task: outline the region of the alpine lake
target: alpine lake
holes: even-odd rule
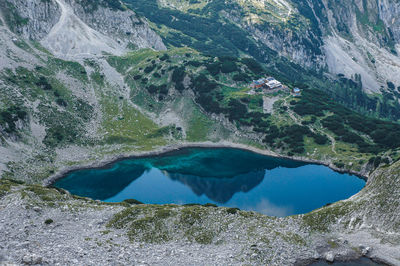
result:
[[[185,148],[160,155],[148,157],[140,157],[121,160],[102,168],[84,169],[71,172],[55,182],[53,186],[64,189],[76,195],[107,202],[121,202],[128,199],[134,199],[147,204],[202,204],[211,203],[219,206],[232,207],[279,217],[308,213],[325,205],[349,198],[360,191],[366,184],[365,180],[356,176],[336,172],[325,166],[266,156],[240,149],[222,148]]]

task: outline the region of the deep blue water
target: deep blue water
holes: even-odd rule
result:
[[[213,149],[191,148],[153,157],[128,159],[117,162],[104,169],[88,169],[75,171],[55,183],[56,187],[63,188],[74,194],[110,202],[118,202],[132,198],[148,204],[161,204],[174,203],[178,204],[197,203],[201,204],[212,203],[222,206],[235,207],[245,210],[251,210],[273,216],[285,216],[306,213],[330,203],[349,198],[361,190],[365,185],[365,181],[355,176],[335,172],[327,167],[260,155],[255,153],[237,149]]]

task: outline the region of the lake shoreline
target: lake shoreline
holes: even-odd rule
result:
[[[208,148],[212,149],[225,148],[239,149],[256,153],[261,155],[290,160],[294,161],[326,166],[335,171],[341,173],[355,175],[367,181],[368,181],[368,174],[356,171],[339,168],[331,163],[325,161],[310,159],[304,157],[286,156],[267,150],[263,150],[249,145],[226,142],[220,142],[216,143],[212,142],[197,142],[193,143],[187,143],[167,145],[154,150],[141,152],[131,152],[131,153],[115,155],[97,162],[91,162],[87,164],[66,167],[62,169],[42,182],[43,186],[52,186],[56,181],[65,177],[70,173],[79,170],[108,168],[112,165],[120,161],[130,159],[158,156],[185,149],[194,148]]]

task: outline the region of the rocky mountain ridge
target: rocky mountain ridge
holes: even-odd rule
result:
[[[207,11],[212,10],[219,13],[219,19],[229,21],[245,30],[256,40],[273,50],[308,69],[327,70],[334,75],[342,75],[353,80],[355,75],[361,75],[364,89],[370,93],[381,93],[381,87],[387,91],[387,82],[391,82],[400,87],[400,81],[397,74],[400,70],[399,47],[399,5],[398,1],[384,0],[377,1],[371,0],[343,1],[315,0],[287,1],[274,1],[270,0],[258,1],[237,1],[226,2],[217,0],[213,1],[198,1],[199,3],[191,4],[187,1],[164,1],[158,0],[158,6],[175,9],[185,13],[200,14],[207,17]],[[126,0],[127,4],[133,1]],[[211,13],[217,18],[217,14]]]
[[[80,56],[100,55],[104,52],[121,55],[129,50],[140,48],[152,48],[160,50],[166,49],[161,40],[149,27],[146,21],[137,17],[131,10],[127,10],[126,7],[115,8],[111,8],[97,4],[88,10],[88,3],[80,1],[66,1],[62,0],[40,1],[29,0],[29,1],[12,0],[3,2],[1,7],[5,16],[6,23],[12,31],[20,35],[21,37],[39,42],[46,48],[53,53],[63,57]]]

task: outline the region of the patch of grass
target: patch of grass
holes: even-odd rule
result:
[[[167,209],[160,209],[155,212],[155,217],[159,219],[165,219],[171,216],[172,214],[171,210]]]
[[[212,243],[214,236],[212,232],[208,231],[204,232],[203,232],[195,236],[195,241],[200,244],[207,245]]]
[[[72,61],[67,61],[60,59],[52,57],[49,57],[48,63],[48,67],[52,69],[57,72],[61,71],[65,71],[68,75],[77,79],[81,81],[86,82],[88,81],[88,78],[87,73],[85,69],[80,63]]]
[[[227,213],[232,214],[237,214],[240,209],[238,208],[228,208],[226,211]]]
[[[101,233],[102,235],[106,235],[110,233],[112,231],[110,230],[103,230],[105,231],[101,231]]]
[[[125,202],[129,204],[134,205],[143,204],[143,203],[135,199],[126,199],[122,202]]]
[[[108,222],[107,227],[114,227],[118,229],[121,229],[125,227],[131,221],[138,217],[142,212],[143,210],[142,208],[132,207],[133,208],[128,208],[114,215],[112,219]]]
[[[328,243],[331,248],[334,249],[339,247],[339,244],[335,241],[331,239],[332,240],[328,240]]]
[[[96,71],[94,72],[92,72],[90,76],[91,80],[96,84],[101,87],[104,87],[105,85],[104,74],[103,76],[100,72]]]
[[[321,232],[327,232],[330,230],[330,226],[334,224],[341,218],[350,213],[353,207],[354,207],[352,202],[340,202],[333,205],[319,209],[303,216],[303,221],[304,225],[310,228],[311,230]]]
[[[199,110],[198,109],[194,109],[192,113],[189,121],[189,125],[186,134],[187,132],[187,140],[190,141],[203,141],[207,139],[207,135],[210,133],[210,129],[212,128],[213,123],[208,116],[207,116]]]
[[[50,188],[46,188],[38,185],[31,185],[26,188],[25,189],[26,192],[32,192],[41,199],[41,201],[45,202],[52,205],[56,202],[62,200],[63,198],[63,194],[62,194],[55,189]]]
[[[140,150],[148,150],[156,146],[166,145],[166,142],[161,134],[159,134],[160,128],[151,120],[134,108],[125,100],[119,103],[115,98],[114,102],[111,98],[103,98],[102,102],[103,110],[102,133],[107,143],[115,143],[118,141],[128,143],[135,143]]]
[[[181,212],[180,220],[180,224],[184,225],[185,226],[192,226],[197,223],[201,223],[202,214],[205,212],[195,205],[191,205],[193,206],[186,206]]]
[[[13,186],[13,182],[9,181],[10,180],[0,179],[0,198],[4,197],[6,195],[11,191],[11,187]]]
[[[298,234],[290,232],[282,233],[277,231],[274,233],[285,241],[289,243],[294,244],[300,246],[306,246],[307,244],[303,237]]]
[[[187,206],[183,207],[167,205],[160,206],[156,205],[147,205],[128,208],[115,215],[107,226],[121,229],[126,228],[129,237],[131,241],[143,241],[149,243],[163,243],[184,238],[192,242],[196,242],[202,244],[211,244],[217,232],[213,232],[205,222],[209,219],[207,208],[200,206]]]

